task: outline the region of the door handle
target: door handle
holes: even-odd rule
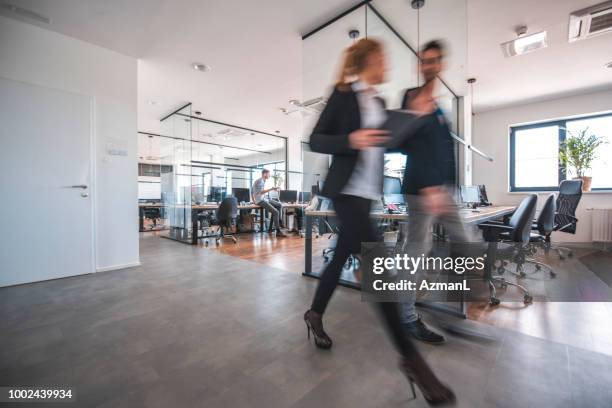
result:
[[[88,186],[83,184],[84,185],[77,185],[65,186],[64,188],[81,189],[85,190],[86,188],[87,190]]]

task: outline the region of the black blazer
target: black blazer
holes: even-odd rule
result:
[[[348,182],[358,158],[358,150],[352,149],[349,145],[349,134],[361,128],[361,114],[356,93],[350,88],[346,90],[340,90],[335,87],[310,137],[310,149],[315,152],[334,155],[321,193],[324,197],[333,198],[338,196]],[[380,99],[381,103],[384,108],[384,101]]]
[[[442,112],[438,109],[431,114],[424,117],[425,124],[415,136],[407,141],[396,150],[406,154],[407,158],[402,187],[402,192],[406,194],[417,194],[420,189],[432,186],[451,185],[456,183],[455,147],[454,142],[450,135],[450,130]],[[402,102],[402,107],[406,106],[410,92],[414,89],[410,89],[405,92]]]

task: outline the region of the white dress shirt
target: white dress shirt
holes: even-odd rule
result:
[[[371,147],[359,151],[356,164],[348,182],[342,191],[343,194],[353,195],[372,200],[380,200],[382,193],[382,180],[384,169],[384,147]],[[375,89],[360,81],[357,81],[352,84],[352,88],[356,93],[360,110],[361,120],[361,128],[377,128],[381,126],[386,118],[386,114],[380,100],[376,99],[377,93]]]

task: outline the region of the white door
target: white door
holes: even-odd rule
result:
[[[65,92],[0,78],[0,226],[0,287],[63,277],[93,272],[91,172],[92,101],[90,97]]]

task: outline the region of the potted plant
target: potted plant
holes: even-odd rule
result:
[[[272,177],[274,182],[274,186],[276,187],[280,187],[284,180],[280,172],[279,172],[275,170],[273,173]]]
[[[574,170],[576,178],[584,180],[582,188],[584,192],[590,191],[591,187],[592,177],[585,175],[585,172],[590,169],[593,161],[597,157],[596,150],[600,145],[605,143],[604,139],[593,134],[588,134],[588,127],[576,132],[565,129],[569,135],[561,145],[559,154],[560,164],[565,167],[568,171]]]

